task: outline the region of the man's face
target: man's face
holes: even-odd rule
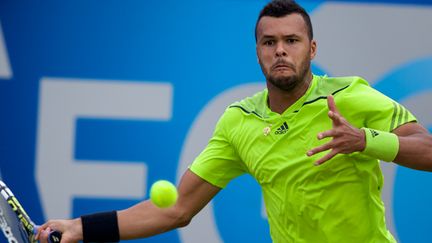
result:
[[[263,72],[268,82],[274,86],[285,91],[291,91],[306,79],[305,77],[310,69],[310,61],[314,58],[316,51],[316,42],[309,39],[306,23],[301,15],[296,13],[277,18],[266,16],[261,18],[257,27],[257,42],[256,47],[258,59]]]

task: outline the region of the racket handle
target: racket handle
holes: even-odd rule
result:
[[[48,236],[48,243],[60,243],[62,235],[61,234],[59,231],[51,231]],[[36,234],[39,227],[40,226],[36,226],[34,229],[34,234]]]
[[[61,239],[62,236],[60,232],[56,231],[52,231],[52,233],[51,231],[48,237],[48,242],[51,243],[60,243]]]

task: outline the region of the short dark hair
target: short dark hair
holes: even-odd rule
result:
[[[255,38],[257,42],[257,30],[258,24],[262,17],[266,16],[275,17],[280,18],[278,17],[283,17],[287,15],[295,13],[300,14],[303,18],[306,24],[309,38],[311,41],[313,38],[313,32],[312,25],[309,14],[305,11],[306,10],[293,0],[273,0],[266,5],[261,11],[257,20],[255,28]]]

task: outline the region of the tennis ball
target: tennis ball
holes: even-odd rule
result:
[[[154,183],[151,187],[150,192],[150,198],[154,205],[155,204],[157,207],[162,208],[167,208],[173,206],[176,202],[178,197],[178,193],[176,188],[171,182],[164,180],[159,180]]]

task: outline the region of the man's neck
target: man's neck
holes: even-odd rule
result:
[[[312,73],[310,71],[306,76],[302,83],[290,91],[285,91],[278,88],[274,86],[267,82],[268,96],[268,102],[267,100],[269,106],[272,111],[281,114],[292,105],[305,94],[309,87],[312,81],[313,77]]]

